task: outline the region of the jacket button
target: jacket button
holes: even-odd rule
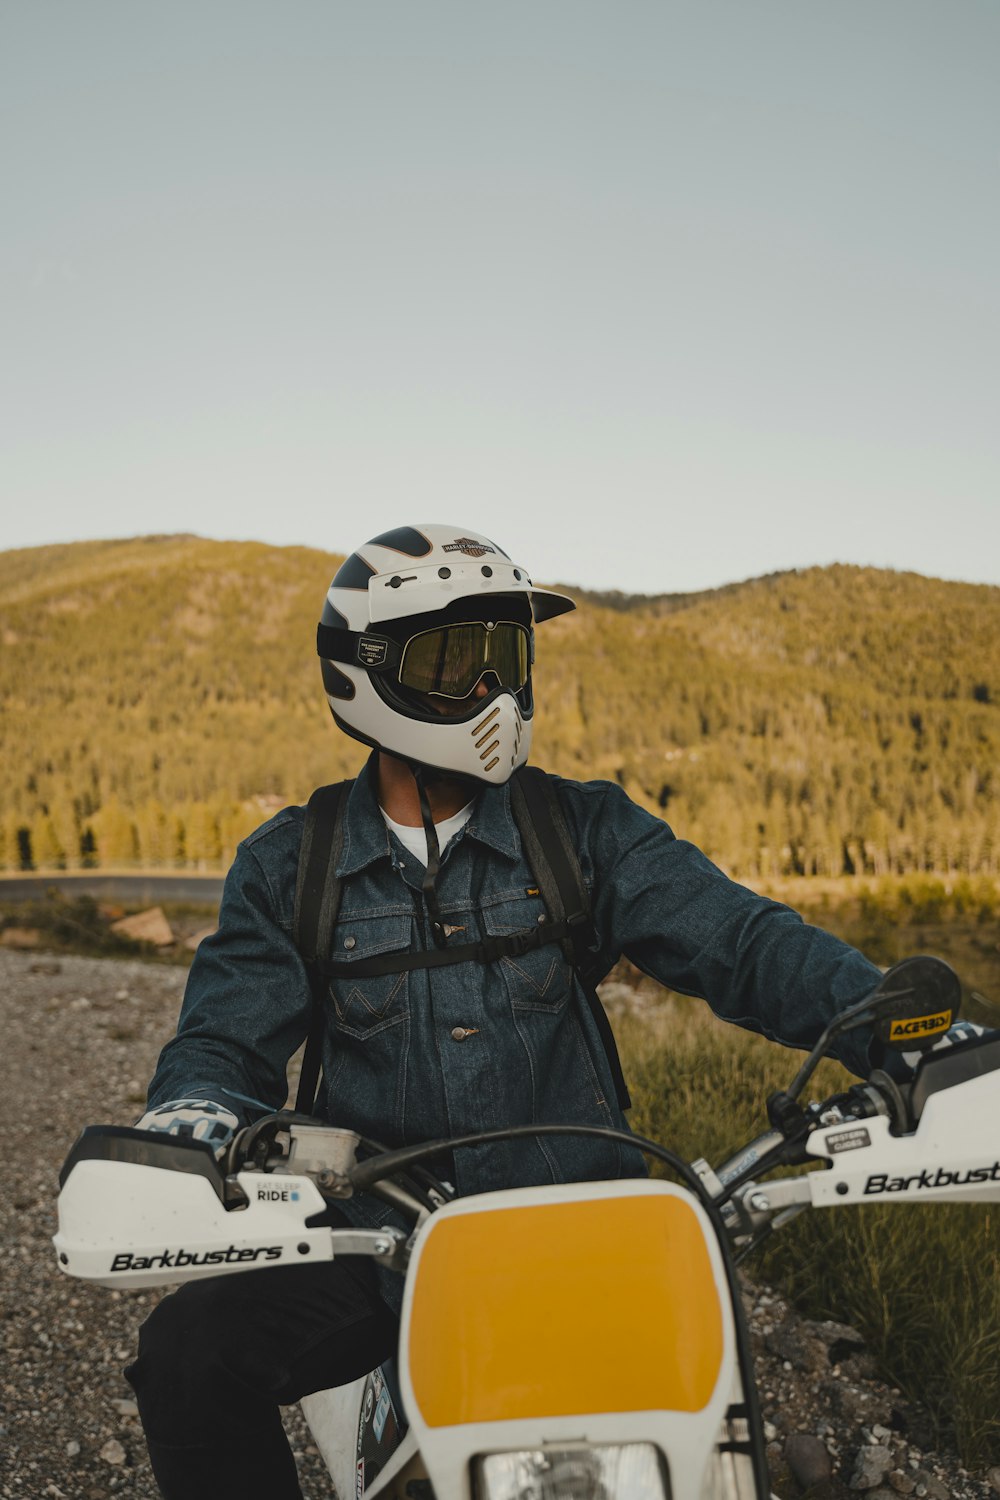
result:
[[[463,1042],[466,1038],[475,1033],[471,1030],[458,1026],[451,1030],[451,1038],[457,1042]]]
[[[349,936],[344,939],[344,948],[349,950],[354,948],[356,944],[356,940],[354,936]]]

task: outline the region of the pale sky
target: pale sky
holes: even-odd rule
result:
[[[178,530],[345,551],[388,526],[439,520],[486,532],[542,579],[644,592],[696,589],[787,567],[844,560],[1000,584],[1000,4],[988,0],[297,0],[0,0],[0,548]]]

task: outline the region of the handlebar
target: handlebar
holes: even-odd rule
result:
[[[780,1130],[771,1129],[747,1143],[713,1172],[703,1160],[691,1164],[659,1143],[620,1129],[572,1124],[538,1124],[469,1134],[391,1150],[348,1131],[336,1129],[309,1116],[283,1111],[265,1117],[236,1134],[228,1149],[223,1170],[231,1182],[244,1167],[270,1172],[299,1172],[309,1176],[327,1202],[335,1203],[364,1192],[375,1192],[417,1225],[455,1192],[428,1170],[427,1163],[453,1150],[528,1137],[571,1135],[612,1140],[627,1145],[664,1164],[694,1193],[733,1238],[746,1232],[745,1214],[732,1207],[746,1185],[781,1165],[800,1164],[810,1160],[800,1139],[788,1140]],[[881,1115],[894,1120],[900,1111],[900,1088],[889,1078],[874,1077],[805,1111],[808,1130]]]
[[[825,1100],[802,1106],[740,1148],[714,1170],[704,1160],[690,1163],[653,1140],[609,1127],[559,1123],[516,1126],[392,1149],[290,1110],[269,1115],[236,1134],[228,1149],[223,1169],[229,1184],[245,1169],[309,1175],[326,1201],[336,1203],[363,1192],[375,1192],[417,1225],[454,1195],[454,1189],[435,1176],[431,1166],[453,1151],[517,1139],[569,1135],[613,1141],[631,1147],[666,1166],[698,1197],[721,1231],[740,1246],[755,1243],[760,1231],[813,1202],[860,1201],[883,1190],[870,1182],[898,1182],[900,1193],[959,1185],[968,1191],[949,1197],[1000,1196],[1000,1192],[972,1191],[977,1184],[1000,1184],[1000,1140],[969,1127],[969,1094],[961,1090],[965,1105],[956,1097],[953,1122],[939,1104],[932,1112],[940,1140],[926,1133],[917,1140],[922,1115],[931,1098],[1000,1070],[1000,1033],[992,1033],[941,1053],[927,1053],[910,1081],[901,1082],[882,1069]],[[760,1189],[759,1180],[779,1167],[822,1164],[827,1171],[803,1173]],[[995,1115],[995,1081],[979,1097]],[[932,1183],[924,1170],[930,1160],[943,1164]],[[978,1161],[978,1154],[996,1153],[998,1163]]]
[[[208,1142],[120,1126],[89,1126],[73,1145],[60,1175],[61,1205],[73,1232],[61,1225],[60,1264],[72,1274],[138,1285],[158,1285],[169,1254],[156,1245],[212,1224],[199,1267],[264,1255],[280,1259],[279,1242],[293,1254],[364,1254],[398,1270],[406,1269],[411,1231],[455,1195],[434,1173],[450,1152],[521,1138],[574,1136],[620,1143],[663,1165],[700,1201],[722,1246],[727,1266],[753,1248],[764,1235],[807,1207],[879,1202],[1000,1201],[1000,1032],[924,1057],[911,1082],[901,1084],[880,1071],[821,1102],[800,1106],[791,1131],[771,1127],[737,1150],[715,1170],[705,1161],[689,1163],[659,1143],[620,1129],[571,1124],[525,1125],[393,1149],[294,1111],[267,1115],[238,1133],[220,1162]],[[322,1210],[362,1192],[376,1193],[395,1210],[395,1222],[379,1230],[335,1226]],[[139,1249],[114,1255],[109,1271],[105,1247],[135,1227]],[[823,1168],[764,1180],[775,1168],[790,1166]],[[107,1204],[121,1205],[119,1228],[108,1217]],[[192,1264],[190,1245],[176,1253]],[[135,1177],[136,1168],[159,1169]]]
[[[772,1096],[767,1107],[772,1128],[741,1148],[713,1174],[704,1162],[692,1166],[656,1142],[610,1127],[550,1123],[474,1133],[389,1150],[352,1133],[318,1125],[311,1117],[285,1112],[265,1117],[235,1136],[225,1159],[225,1174],[231,1179],[243,1164],[263,1170],[307,1171],[324,1197],[336,1201],[364,1191],[376,1191],[419,1219],[452,1195],[431,1170],[436,1159],[458,1149],[544,1135],[578,1135],[623,1143],[666,1165],[715,1213],[732,1200],[754,1176],[787,1165],[804,1165],[817,1155],[812,1143],[817,1130],[882,1117],[895,1137],[914,1131],[925,1098],[936,1089],[964,1081],[967,1048],[955,1049],[964,1056],[958,1067],[941,1068],[929,1085],[922,1078],[932,1057],[927,1053],[912,1082],[901,1084],[882,1070],[823,1103],[804,1106],[799,1102],[803,1087],[835,1036],[866,1027],[889,1049],[932,1047],[948,1029],[959,1008],[960,986],[954,971],[939,959],[917,955],[892,966],[871,993],[832,1020],[787,1089]],[[993,1051],[978,1058],[978,1073],[1000,1068],[1000,1032],[989,1043]],[[319,1129],[325,1132],[324,1151],[306,1150],[306,1139]],[[289,1138],[287,1148],[278,1141],[283,1133]]]

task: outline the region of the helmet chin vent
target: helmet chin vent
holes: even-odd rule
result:
[[[500,710],[498,706],[494,706],[492,712],[471,730],[471,735],[476,744],[476,748],[480,749],[484,743],[496,729],[496,722],[499,718]],[[490,749],[494,746],[490,746],[479,758],[484,760]]]
[[[490,713],[471,729],[471,736],[474,740],[476,749],[480,751],[479,760],[484,763],[485,773],[493,770],[499,763],[500,757],[493,753],[500,748],[501,742],[499,734],[500,706],[495,704]]]

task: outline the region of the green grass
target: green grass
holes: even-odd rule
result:
[[[809,1316],[847,1322],[861,1331],[885,1379],[928,1409],[941,1440],[954,1442],[967,1466],[1000,1462],[1000,1208],[944,1204],[853,1207],[804,1213],[773,1238],[746,1270],[785,1292]],[[716,1021],[699,1003],[668,997],[648,1021],[626,1018],[616,1025],[634,1100],[632,1128],[667,1144],[688,1159],[703,1155],[716,1164],[766,1126],[766,1096],[791,1080],[801,1056]],[[823,1063],[810,1088],[808,1097],[826,1097],[850,1080],[838,1064]]]

